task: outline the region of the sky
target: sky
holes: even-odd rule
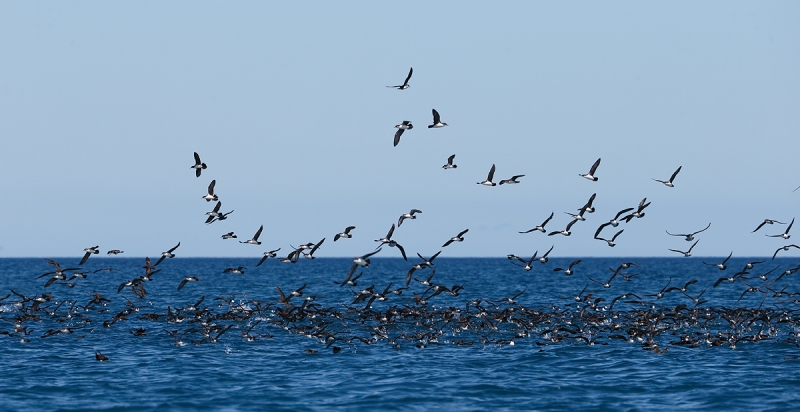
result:
[[[687,250],[691,243],[665,234],[697,231],[712,223],[693,252],[697,256],[768,256],[789,241],[764,236],[784,232],[786,224],[751,231],[766,218],[787,222],[800,214],[800,176],[797,159],[800,147],[800,2],[447,2],[152,2],[0,2],[0,213],[0,257],[80,257],[87,246],[125,250],[124,256],[156,256],[181,241],[177,256],[259,257],[264,251],[327,239],[316,256],[356,257],[372,251],[400,215],[414,208],[424,211],[395,230],[394,237],[410,255],[442,252],[443,257],[530,255],[554,246],[553,256],[678,256],[667,249]],[[620,226],[624,230],[613,249],[592,237],[600,224],[646,197],[651,203],[645,217]],[[572,237],[517,233],[535,227],[554,211],[548,230],[561,230],[594,192],[596,212],[572,226]],[[224,211],[234,210],[227,221],[203,224],[214,204],[201,199],[213,178]],[[497,169],[495,181],[523,174],[518,185],[480,186],[493,163]],[[219,238],[230,230],[247,240],[264,224],[261,247]],[[405,119],[414,125],[393,148],[394,126]],[[198,179],[191,168],[195,150],[208,166]],[[600,157],[597,183],[579,177]],[[434,107],[449,126],[429,130]],[[672,189],[653,181],[667,179],[678,166],[683,166]],[[464,242],[441,248],[445,241],[468,227]],[[401,84],[412,66],[411,88],[400,91],[384,86]],[[352,224],[354,237],[333,242],[334,235]],[[441,169],[453,153],[458,169]],[[399,256],[398,250],[386,248],[379,256]]]

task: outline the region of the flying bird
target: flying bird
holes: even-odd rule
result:
[[[404,131],[407,130],[413,129],[413,126],[410,121],[403,121],[402,123],[395,126],[395,128],[398,128],[394,136],[394,146],[397,146]]]
[[[784,222],[780,222],[776,220],[770,219],[765,219],[762,223],[758,225],[758,226],[752,233],[756,232],[766,224],[770,224],[771,225],[776,223],[779,224],[785,224]]]
[[[390,86],[385,86],[388,88],[395,88],[399,90],[404,90],[410,87],[408,83],[413,73],[413,67],[411,67],[406,79],[402,85]]]
[[[786,230],[783,234],[773,235],[767,235],[765,236],[772,237],[780,237],[784,239],[788,239],[792,236],[788,234],[792,227],[794,220],[794,218],[793,218]]]
[[[517,179],[526,176],[524,175],[517,175],[513,176],[509,179],[500,180],[499,185],[508,184],[516,184],[520,183]]]
[[[84,248],[85,252],[86,252],[79,264],[79,266],[82,266],[88,259],[92,254],[99,254],[99,246],[93,246],[95,247]]]
[[[692,244],[688,251],[685,252],[683,251],[673,249],[669,249],[669,250],[674,252],[683,254],[685,258],[686,257],[690,257],[691,256],[691,252],[694,247],[699,241],[698,239],[694,244]]]
[[[344,231],[339,233],[334,236],[334,241],[336,241],[340,238],[352,238],[352,236],[349,232],[357,227],[353,226],[348,226]]]
[[[463,235],[468,232],[469,229],[465,229],[459,233],[455,236],[449,239],[442,247],[446,247],[447,246],[454,242],[461,242],[464,240]]]
[[[206,169],[207,165],[201,161],[198,153],[194,152],[195,165],[189,167],[195,169],[196,173],[196,177],[200,177],[202,169]]]
[[[161,256],[154,266],[154,267],[161,263],[165,258],[174,258],[175,256],[174,252],[180,245],[180,241],[177,245],[165,252],[164,253],[163,251]]]
[[[261,243],[258,239],[261,234],[263,229],[263,225],[262,224],[255,234],[252,239],[242,242],[244,241],[239,241],[239,243],[260,245]]]
[[[280,249],[273,250],[266,252],[264,252],[263,256],[256,266],[257,267],[264,263],[268,258],[273,258],[277,256],[277,252],[281,249],[279,248]]]
[[[600,163],[601,159],[602,158],[598,158],[594,164],[592,166],[588,174],[578,174],[581,176],[589,180],[596,181],[599,179],[595,176],[596,170]]]
[[[204,199],[208,202],[213,201],[218,201],[218,197],[215,193],[214,195],[215,180],[212,180],[208,187],[207,194],[202,197]]]
[[[411,209],[411,211],[407,213],[402,214],[399,218],[397,226],[400,227],[402,223],[405,219],[416,219],[415,213],[422,213],[422,211],[417,209]]]
[[[533,231],[539,231],[543,233],[546,233],[545,228],[546,224],[553,218],[555,212],[551,212],[551,215],[541,224],[527,231],[521,232],[518,233],[529,233]]]
[[[429,125],[428,128],[438,128],[442,127],[447,126],[447,123],[445,123],[440,120],[440,116],[438,112],[434,109],[432,109],[433,119],[433,124]]]
[[[448,156],[447,162],[448,163],[441,167],[444,169],[452,169],[457,168],[457,164],[456,166],[453,162],[456,155],[454,154],[449,157]]]
[[[732,255],[732,251],[731,254],[720,263],[716,264],[711,264],[704,262],[702,263],[709,266],[714,266],[720,269],[720,270],[724,270],[728,267],[725,265]]]
[[[674,187],[673,181],[674,179],[681,170],[682,166],[679,166],[677,170],[672,174],[668,181],[659,180],[657,179],[652,179],[663,184],[668,187]]]
[[[496,169],[494,164],[493,164],[489,172],[488,176],[486,180],[481,182],[477,182],[477,184],[479,184],[489,186],[496,186],[496,184],[492,182],[493,177]]]
[[[686,234],[672,234],[667,231],[666,232],[668,235],[673,236],[680,236],[685,237],[685,241],[690,241],[694,240],[694,235],[695,235],[702,232],[706,230],[710,227],[711,223],[709,223],[707,227],[701,230],[694,232]]]

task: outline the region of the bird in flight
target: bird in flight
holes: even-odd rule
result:
[[[398,129],[394,136],[394,146],[397,146],[404,131],[407,130],[413,129],[413,123],[412,125],[410,121],[403,121],[402,123],[395,126],[395,128],[399,128]]]
[[[413,73],[413,67],[411,67],[406,79],[402,85],[390,86],[385,86],[388,88],[395,88],[399,90],[404,90],[410,87],[408,83]]]
[[[191,166],[191,168],[195,169],[196,173],[196,177],[200,177],[202,169],[206,169],[207,165],[201,161],[198,153],[194,152],[195,165]]]
[[[666,186],[670,187],[674,187],[673,181],[674,179],[681,170],[682,166],[679,166],[677,170],[673,173],[668,181],[664,181],[656,179],[652,179],[663,184]]]
[[[448,125],[445,123],[440,120],[440,116],[438,112],[434,109],[432,109],[433,119],[433,124],[428,126],[428,128],[440,128]]]
[[[585,174],[578,174],[581,176],[589,180],[596,181],[599,179],[595,176],[596,170],[600,164],[601,158],[598,158],[595,163],[594,163],[590,169],[589,173]]]

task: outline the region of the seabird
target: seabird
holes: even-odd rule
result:
[[[239,243],[260,245],[261,243],[258,239],[263,229],[263,225],[262,224],[255,234],[252,239],[243,242],[239,240]]]
[[[325,240],[325,238],[321,240],[312,247],[309,253],[303,253],[303,256],[308,259],[314,259],[313,253],[318,249]]]
[[[357,227],[353,226],[348,226],[344,231],[339,233],[335,235],[334,240],[335,241],[336,241],[340,238],[352,238],[352,236],[349,232]]]
[[[222,272],[225,273],[240,274],[244,274],[245,270],[245,267],[239,266],[236,268],[227,268]]]
[[[525,265],[521,265],[517,263],[512,260],[511,263],[521,267],[525,270],[528,271],[532,270],[532,262],[535,261],[538,253],[538,251],[536,251],[532,257],[528,260],[527,261],[518,257],[516,258],[523,263],[525,263]]]
[[[770,224],[771,225],[775,223],[780,224],[785,224],[785,223],[770,219],[765,219],[762,223],[758,225],[758,226],[753,232],[753,233],[757,231],[761,228],[766,224]]]
[[[702,263],[709,266],[713,266],[717,267],[721,270],[725,270],[727,268],[726,263],[730,258],[732,255],[732,251],[731,254],[720,263],[716,264],[711,264],[704,262]]]
[[[95,247],[84,248],[85,252],[86,252],[79,264],[79,266],[81,266],[85,264],[89,257],[93,254],[99,254],[99,246],[93,246]]]
[[[765,236],[772,237],[780,237],[784,239],[788,239],[792,236],[788,234],[792,227],[794,220],[794,218],[793,218],[786,230],[783,234],[775,235],[767,235]]]
[[[109,358],[98,350],[97,352],[96,350],[95,356],[97,361],[109,361]]]
[[[509,179],[500,180],[499,185],[508,184],[516,184],[521,183],[517,181],[517,179],[526,176],[524,175],[517,175],[513,176]]]
[[[548,262],[549,259],[548,258],[549,253],[553,250],[554,245],[551,245],[551,248],[544,254],[539,258],[540,263],[544,264]]]
[[[208,187],[208,193],[201,198],[205,199],[208,202],[213,201],[211,200],[216,201],[218,200],[218,196],[214,193],[215,180],[212,180]]]
[[[541,224],[527,231],[521,232],[518,233],[529,233],[533,231],[539,231],[543,233],[546,233],[545,227],[548,222],[553,218],[555,212],[551,212],[551,215]]]
[[[347,285],[350,281],[353,274],[358,267],[367,267],[370,265],[370,261],[369,257],[370,257],[381,251],[381,248],[380,248],[372,252],[353,259],[353,264],[348,272],[347,276],[344,281],[339,285],[343,287],[346,283]]]
[[[595,209],[592,205],[596,197],[596,193],[595,193],[589,197],[591,198],[589,199],[584,207],[578,210],[584,209],[586,213],[594,213]]]
[[[787,251],[792,247],[800,249],[800,246],[793,244],[789,245],[787,245],[777,249],[773,255],[772,259],[774,260],[778,252],[782,250],[785,251]]]
[[[428,128],[438,128],[442,127],[447,126],[447,123],[441,122],[439,113],[434,109],[432,109],[433,119],[433,124],[429,125]]]
[[[395,126],[395,127],[399,129],[397,130],[394,136],[394,146],[397,146],[400,140],[400,138],[406,129],[410,129],[409,130],[413,128],[413,126],[410,121],[403,121],[402,123]]]
[[[598,158],[594,164],[592,166],[588,174],[578,174],[581,176],[589,180],[596,181],[599,179],[594,175],[598,166],[599,166],[601,159],[602,158]]]
[[[177,245],[167,251],[163,252],[161,256],[154,266],[154,267],[158,265],[166,258],[173,258],[176,256],[171,252],[174,252],[180,245],[180,241]]]
[[[573,219],[572,221],[568,223],[565,229],[561,231],[555,231],[548,233],[548,236],[552,236],[557,234],[561,234],[565,236],[569,236],[571,235],[570,228],[579,220],[577,219]]]
[[[225,239],[237,238],[237,236],[233,233],[235,232],[229,232],[227,233],[222,235],[221,238],[227,240]]]
[[[486,180],[481,182],[477,182],[477,184],[479,184],[489,186],[496,186],[496,184],[492,182],[493,177],[495,172],[495,165],[493,164],[489,172],[488,176]]]
[[[613,247],[617,244],[614,243],[616,238],[624,231],[624,229],[620,230],[609,240],[598,236],[604,227],[610,225],[610,223],[603,223],[597,230],[594,236],[594,239],[605,241],[607,242],[609,247]]]
[[[683,166],[679,166],[677,170],[673,173],[668,181],[659,180],[657,179],[652,179],[663,184],[666,186],[670,187],[674,187],[673,181],[674,179],[680,171],[682,167]]]
[[[177,290],[181,290],[188,282],[196,282],[200,280],[198,277],[192,276],[188,276],[190,277],[185,277],[179,285]]]
[[[673,249],[667,249],[674,252],[680,253],[684,255],[684,257],[689,257],[691,256],[691,252],[694,247],[699,241],[698,239],[694,244],[692,244],[688,251],[685,252]]]
[[[554,268],[554,272],[563,271],[567,276],[571,276],[574,272],[572,271],[572,267],[578,264],[583,260],[579,259],[572,262],[571,262],[567,269],[559,268]]]
[[[609,222],[613,227],[617,227],[619,225],[619,221],[618,220],[622,214],[632,211],[635,208],[627,208],[618,212],[613,219],[612,218]]]
[[[399,90],[404,90],[410,87],[408,83],[413,73],[413,67],[411,67],[407,77],[402,85],[390,86],[385,86],[388,88],[395,88]]]
[[[651,202],[646,202],[646,198],[643,198],[640,202],[638,206],[636,211],[622,218],[621,220],[625,220],[628,224],[634,217],[641,218],[645,216],[643,210],[649,206]]]
[[[281,249],[279,248],[280,249],[273,250],[266,252],[264,252],[263,256],[256,266],[257,267],[264,263],[264,261],[268,259],[269,258],[273,258],[277,256],[277,252]]]
[[[701,230],[687,234],[672,234],[667,231],[666,232],[668,235],[673,236],[684,236],[686,241],[690,241],[694,240],[694,235],[695,235],[704,231],[708,229],[709,228],[711,223],[709,223],[707,227]]]
[[[463,235],[468,232],[469,229],[465,229],[459,233],[455,236],[450,238],[442,247],[445,247],[449,245],[454,242],[461,242],[464,240]]]
[[[114,250],[109,250],[107,253],[107,255],[117,255],[123,253],[124,253],[124,251],[116,249],[112,249]]]
[[[447,164],[441,167],[444,169],[452,169],[457,168],[457,165],[453,164],[454,159],[456,155],[454,154],[449,157],[448,156]]]
[[[408,219],[416,219],[415,213],[422,213],[422,211],[417,209],[411,209],[411,211],[407,213],[401,215],[399,218],[397,226],[400,227],[402,223],[403,220]]]
[[[206,169],[207,168],[206,164],[201,162],[200,158],[197,152],[194,152],[195,165],[194,165],[189,168],[192,168],[196,170],[196,177],[200,177],[202,169]]]

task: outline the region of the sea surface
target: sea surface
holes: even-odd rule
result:
[[[646,410],[796,410],[800,396],[800,323],[796,259],[729,259],[725,272],[701,262],[720,263],[724,258],[588,258],[575,265],[571,277],[553,269],[567,267],[574,259],[554,258],[527,271],[505,258],[441,258],[433,261],[436,271],[431,283],[444,286],[439,292],[412,279],[409,287],[368,304],[369,297],[354,304],[355,294],[373,284],[374,294],[405,287],[407,271],[418,259],[373,258],[370,267],[356,269],[357,286],[340,286],[352,264],[352,259],[320,258],[284,264],[273,258],[256,268],[257,259],[223,258],[167,258],[142,289],[119,285],[145,274],[143,258],[91,258],[83,268],[87,278],[57,280],[45,288],[53,267],[43,258],[0,259],[0,297],[10,294],[0,304],[0,410],[293,410]],[[740,272],[748,261],[763,261],[744,274],[713,287],[716,280]],[[638,264],[619,271],[607,288],[589,278],[605,283],[624,261]],[[287,295],[304,285],[301,294],[281,303],[276,285]],[[63,268],[76,266],[78,258],[56,258]],[[416,270],[411,277],[425,281],[432,269]],[[223,273],[224,268],[246,266],[245,274]],[[177,288],[188,275],[200,279]],[[109,360],[97,361],[98,352]]]

